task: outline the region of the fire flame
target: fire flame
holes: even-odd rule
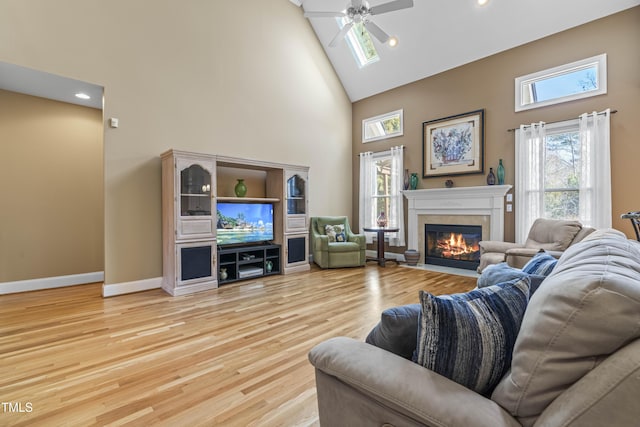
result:
[[[480,250],[477,241],[470,245],[467,244],[462,234],[456,233],[450,233],[449,238],[438,239],[437,246],[441,252],[443,257],[452,258],[460,257],[463,255],[474,253]]]

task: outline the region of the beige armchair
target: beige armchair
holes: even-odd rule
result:
[[[480,262],[478,269],[479,274],[489,265],[506,261],[510,267],[521,268],[540,250],[544,250],[556,258],[560,257],[567,248],[583,239],[595,230],[590,227],[583,227],[581,223],[577,221],[538,218],[533,224],[530,230],[525,244],[518,244],[510,242],[492,241],[481,241],[479,245],[481,253]]]
[[[310,241],[312,257],[314,262],[322,268],[334,268],[364,266],[366,262],[366,245],[365,236],[361,234],[355,234],[351,231],[347,217],[340,216],[336,217],[311,217]]]

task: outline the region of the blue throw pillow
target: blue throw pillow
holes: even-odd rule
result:
[[[521,270],[526,273],[531,274],[546,276],[550,274],[557,263],[558,260],[549,254],[544,251],[539,251]]]
[[[404,358],[411,359],[413,353],[416,347],[418,326],[418,319],[421,309],[420,304],[411,304],[409,305],[395,307],[384,310],[381,315],[381,320],[371,331],[366,338],[366,342],[391,352]]]
[[[420,291],[421,315],[417,348],[417,363],[485,396],[489,395],[510,367],[513,347],[515,343],[529,298],[529,278],[525,277],[508,282],[473,290],[467,293],[436,297],[424,291]]]

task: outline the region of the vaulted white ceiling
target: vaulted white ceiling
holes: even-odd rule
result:
[[[356,101],[535,40],[635,6],[640,5],[640,0],[490,0],[486,6],[478,6],[476,0],[414,0],[414,7],[375,16],[372,20],[389,34],[397,36],[399,43],[397,47],[391,48],[374,40],[381,60],[360,69],[356,63],[347,44],[343,41],[333,48],[327,46],[339,30],[336,18],[310,18],[311,24],[335,69],[350,99]],[[302,0],[302,8],[307,11],[340,11],[346,9],[350,0]],[[391,0],[369,0],[370,7],[385,3]],[[295,4],[300,4],[301,0],[290,0]]]

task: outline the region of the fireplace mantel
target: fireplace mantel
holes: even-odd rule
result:
[[[422,215],[473,215],[488,216],[490,220],[488,239],[483,236],[484,240],[504,240],[504,197],[512,187],[509,185],[462,187],[409,190],[402,192],[408,201],[408,235],[407,248],[422,250],[419,246],[419,235],[425,231],[417,229],[419,222],[418,217]]]

